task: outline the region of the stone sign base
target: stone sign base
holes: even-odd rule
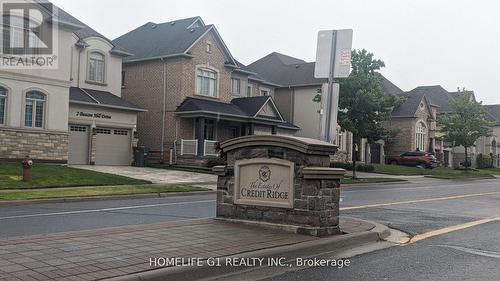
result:
[[[339,215],[340,181],[346,171],[342,169],[329,168],[330,160],[329,155],[335,153],[336,147],[331,144],[310,139],[287,136],[249,136],[230,140],[221,144],[222,153],[227,157],[227,166],[217,166],[212,169],[218,175],[216,216],[220,219],[227,219],[231,221],[247,220],[256,225],[279,228],[302,234],[321,236],[339,234]],[[251,165],[240,170],[241,165]],[[285,167],[290,167],[291,177]],[[280,167],[274,167],[273,163],[279,163]]]

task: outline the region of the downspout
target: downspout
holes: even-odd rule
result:
[[[77,73],[77,87],[80,88],[80,74],[81,60],[81,56],[83,49],[84,48],[77,48],[78,50],[78,64],[77,68],[78,66]],[[87,71],[86,69],[85,71]]]
[[[163,64],[162,83],[163,87],[163,100],[162,119],[161,142],[161,159],[163,163],[164,157],[164,148],[165,132],[165,128],[166,108],[166,70],[167,72],[166,66],[167,66],[164,60],[164,58],[160,58]]]

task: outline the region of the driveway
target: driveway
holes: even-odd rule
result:
[[[71,167],[107,173],[145,180],[160,184],[195,184],[198,186],[208,187],[215,186],[217,180],[217,176],[208,174],[171,170],[152,168],[144,167],[122,166],[110,166],[88,165],[71,165]]]

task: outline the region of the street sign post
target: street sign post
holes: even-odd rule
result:
[[[343,30],[337,30],[319,31],[318,36],[317,50],[315,68],[315,78],[327,78],[328,82],[322,87],[321,116],[321,135],[322,140],[332,143],[336,136],[337,119],[339,98],[339,84],[334,82],[334,78],[344,78],[349,76],[351,65],[351,54],[353,29],[345,29]]]

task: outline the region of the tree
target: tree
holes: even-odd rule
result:
[[[459,98],[450,102],[451,112],[440,117],[438,121],[440,127],[440,131],[445,134],[443,137],[445,141],[452,143],[454,147],[459,146],[463,146],[465,151],[465,162],[464,164],[466,171],[470,164],[468,157],[468,149],[473,146],[480,137],[484,137],[491,136],[493,123],[487,120],[486,116],[487,112],[486,108],[482,104],[482,102],[476,102],[472,97],[472,93],[464,89],[459,90]]]
[[[350,131],[353,135],[352,149],[353,153],[353,177],[356,178],[356,168],[357,146],[362,138],[366,138],[370,144],[389,135],[383,126],[384,121],[388,120],[391,116],[392,110],[402,102],[400,98],[384,91],[381,85],[382,77],[377,71],[386,66],[384,62],[378,59],[374,59],[374,55],[364,49],[360,51],[353,50],[351,58],[352,71],[349,77],[339,81],[340,87],[338,122],[341,127],[345,130]]]

